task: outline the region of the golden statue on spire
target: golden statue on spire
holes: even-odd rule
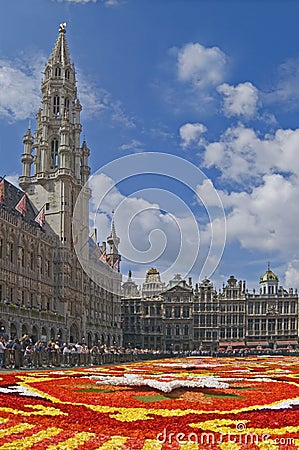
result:
[[[59,27],[59,32],[66,32],[66,27],[67,23],[65,22],[63,23],[61,23]]]

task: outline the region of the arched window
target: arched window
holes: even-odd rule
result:
[[[69,112],[70,102],[69,98],[65,98],[64,103],[64,113],[68,116],[69,116]]]
[[[7,250],[8,260],[12,263],[14,263],[15,257],[15,248],[14,243],[12,240],[7,243]]]
[[[4,250],[4,239],[1,235],[0,238],[0,259],[1,259],[5,257]]]
[[[59,116],[60,112],[60,97],[58,96],[54,96],[53,101],[53,114],[57,117]]]
[[[30,270],[34,270],[35,268],[35,254],[33,246],[30,250],[29,255],[30,266]]]
[[[69,69],[66,69],[65,72],[65,79],[69,80],[70,78],[70,73]]]
[[[51,143],[51,150],[52,164],[54,168],[57,167],[58,163],[58,141],[57,139],[53,139]]]
[[[56,67],[55,70],[55,77],[61,77],[61,68],[60,67]]]
[[[19,250],[19,260],[21,267],[25,267],[25,251],[23,247],[20,247]]]

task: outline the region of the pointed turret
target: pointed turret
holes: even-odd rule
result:
[[[118,271],[120,270],[120,264],[121,256],[119,255],[118,248],[120,241],[119,237],[117,236],[115,227],[114,218],[112,219],[111,228],[111,232],[109,236],[107,238],[107,242],[110,248],[110,252],[107,256],[107,261],[112,268]]]
[[[49,63],[51,62],[54,67],[57,63],[58,67],[61,64],[65,66],[70,64],[70,56],[68,47],[65,35],[66,33],[66,23],[62,23],[61,25],[60,23],[59,33],[55,46],[51,55],[49,59]]]
[[[34,139],[31,133],[30,126],[29,126],[26,133],[23,138],[24,149],[24,153],[22,155],[21,161],[23,165],[22,172],[22,176],[24,179],[24,185],[29,183],[30,179],[31,165],[33,161],[32,150]]]

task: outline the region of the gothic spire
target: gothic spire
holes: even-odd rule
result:
[[[116,233],[116,231],[114,219],[114,210],[112,213],[113,215],[111,225],[111,232],[108,238],[107,239],[107,243],[112,247],[113,247],[116,252],[118,251],[118,247],[120,240]]]
[[[111,228],[111,232],[109,236],[107,238],[107,242],[110,248],[110,252],[107,256],[107,260],[110,266],[114,269],[118,271],[120,270],[119,264],[121,259],[121,257],[118,251],[118,246],[120,242],[120,240],[116,233],[114,218],[115,217],[112,217]],[[113,210],[113,214],[114,216],[114,212]]]
[[[71,61],[66,38],[66,24],[62,23],[60,27],[54,48],[45,66],[44,75],[41,87],[41,104],[36,116],[36,127],[34,137],[28,129],[24,139],[24,151],[22,156],[23,170],[22,175],[19,179],[20,186],[28,194],[39,211],[47,202],[47,221],[54,231],[60,236],[61,242],[71,245],[71,228],[73,213],[77,198],[82,188],[88,180],[90,169],[88,163],[88,159],[90,152],[86,145],[81,146],[81,135],[82,129],[80,114],[82,109],[77,92],[75,68]],[[88,204],[90,192],[86,190],[82,207],[82,229],[88,226]]]
[[[66,34],[66,23],[62,23],[64,24],[60,24],[59,33],[55,46],[51,55],[49,59],[48,63],[52,65],[60,64],[64,66],[66,65],[70,65],[70,56],[68,47],[65,34]]]

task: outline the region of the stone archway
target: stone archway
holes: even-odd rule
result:
[[[44,327],[43,326],[41,330],[41,334],[40,338],[43,342],[47,342],[48,340],[48,336],[47,329]]]
[[[22,338],[24,335],[29,335],[28,329],[27,325],[23,324],[22,326],[21,333]]]
[[[77,325],[74,323],[73,323],[70,328],[70,337],[69,341],[73,343],[77,343],[79,340],[79,331]]]
[[[50,333],[50,340],[53,341],[54,341],[56,336],[55,329],[53,328],[51,328]]]
[[[90,331],[87,335],[87,344],[89,348],[91,348],[93,344],[92,335],[92,334]]]
[[[63,330],[61,328],[59,329],[58,330],[57,335],[57,339],[59,342],[60,343],[65,342],[65,338]]]
[[[0,324],[0,337],[4,337],[6,341],[8,338],[8,327],[6,323],[1,321]]]
[[[16,339],[14,338],[18,337],[17,330],[17,328],[14,323],[11,323],[10,328],[10,338],[12,339]]]
[[[33,326],[32,329],[31,338],[33,343],[34,343],[38,340],[39,336],[37,327],[35,326]]]

